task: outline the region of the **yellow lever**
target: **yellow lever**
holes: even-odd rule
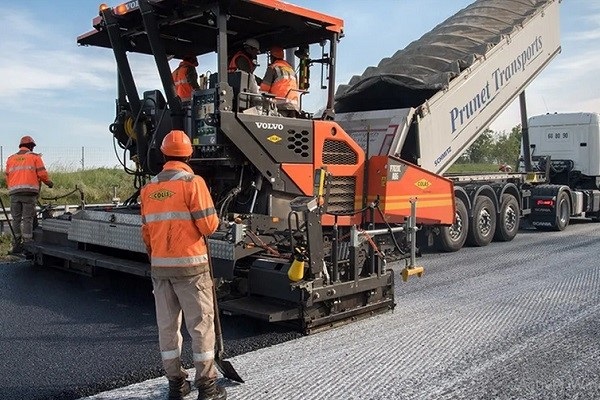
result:
[[[401,271],[402,281],[407,282],[410,276],[415,275],[416,275],[420,278],[423,275],[424,271],[424,267],[420,266],[417,266],[413,267],[406,267]]]

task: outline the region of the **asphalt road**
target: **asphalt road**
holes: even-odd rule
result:
[[[236,368],[248,382],[229,388],[230,398],[245,399],[436,399],[599,399],[600,391],[600,224],[574,223],[564,232],[521,232],[512,243],[494,243],[484,248],[467,248],[452,254],[426,254],[421,261],[427,267],[425,277],[396,285],[396,311],[319,334],[290,341],[295,334],[248,321],[225,319],[226,344]],[[0,336],[0,399],[67,399],[160,376],[150,283],[118,275],[93,280],[53,270],[41,270],[23,266],[0,267],[0,311],[3,315]],[[159,379],[135,387],[98,396],[102,399],[153,399],[165,392],[165,380]]]
[[[150,280],[108,271],[105,276],[91,278],[55,269],[33,267],[26,263],[0,264],[0,400],[56,399],[65,400],[78,398],[161,375],[154,307]],[[239,317],[224,317],[222,321],[225,335],[225,347],[228,355],[236,355],[275,343],[295,338],[300,335],[283,328],[274,329],[266,324]],[[191,361],[191,349],[186,335],[184,358]]]

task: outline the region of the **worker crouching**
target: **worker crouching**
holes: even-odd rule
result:
[[[162,362],[169,385],[169,400],[181,399],[192,391],[180,358],[183,338],[181,334],[182,312],[185,318],[186,326],[192,340],[193,359],[196,372],[194,384],[198,389],[198,400],[226,399],[225,389],[216,385],[214,311],[214,302],[206,241],[205,237],[215,232],[218,226],[218,217],[204,179],[195,175],[187,163],[192,154],[192,146],[189,138],[183,131],[173,130],[164,139],[161,146],[166,162],[161,172],[141,189],[142,234],[151,263],[151,271]]]

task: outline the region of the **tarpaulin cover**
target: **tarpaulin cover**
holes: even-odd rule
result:
[[[405,49],[397,51],[392,57],[382,59],[377,67],[368,67],[361,76],[353,76],[347,85],[340,85],[337,90],[335,108],[336,112],[347,112],[417,107],[440,90],[447,88],[450,81],[498,44],[504,36],[516,30],[548,3],[554,0],[478,0],[437,26],[417,40],[409,44]]]

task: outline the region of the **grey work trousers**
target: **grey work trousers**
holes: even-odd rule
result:
[[[214,316],[212,282],[209,271],[196,275],[187,277],[167,278],[152,278],[159,335],[159,343],[163,365],[166,377],[172,381],[182,377],[187,378],[187,374],[181,364],[181,353],[183,338],[181,333],[182,317],[182,310],[188,332],[192,340],[193,359],[196,372],[194,383],[197,386],[210,379],[216,379],[217,376],[214,363],[215,345]]]
[[[10,208],[13,221],[12,223],[15,236],[18,244],[22,240],[27,241],[33,239],[33,227],[36,210],[35,208],[38,194],[34,193],[19,193],[10,195],[10,199],[11,203]]]

